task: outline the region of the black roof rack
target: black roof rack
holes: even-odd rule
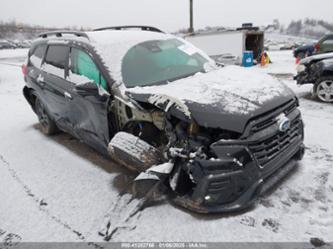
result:
[[[70,34],[74,35],[78,37],[84,37],[89,39],[88,35],[86,33],[79,31],[70,31],[64,30],[66,31],[60,30],[58,31],[52,31],[39,34],[38,37],[45,38],[49,37],[50,36],[62,37],[64,33],[65,34]]]
[[[106,27],[94,29],[93,31],[113,30],[118,30],[135,29],[140,29],[144,31],[148,31],[164,33],[163,31],[155,27],[149,26],[130,25],[129,25],[127,26],[118,26]]]

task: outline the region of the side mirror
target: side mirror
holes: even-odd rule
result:
[[[98,100],[103,102],[107,100],[110,96],[110,94],[100,86],[98,86],[93,82],[89,82],[81,84],[75,86],[74,91],[78,94],[83,97],[92,96],[96,97]]]
[[[215,62],[218,67],[225,67],[225,64],[220,62]]]
[[[82,96],[98,96],[99,94],[99,90],[97,85],[93,82],[89,82],[81,84],[75,86],[74,91],[75,89],[75,92]]]

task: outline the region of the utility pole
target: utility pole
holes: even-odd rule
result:
[[[193,16],[193,0],[190,0],[190,24],[189,33],[193,33],[194,31]]]

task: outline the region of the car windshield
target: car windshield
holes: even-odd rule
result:
[[[171,39],[167,40],[158,40],[143,42],[131,48],[124,57],[122,64],[122,75],[124,84],[129,88],[139,86],[145,86],[162,84],[190,76],[199,72],[205,72],[206,65],[210,62],[201,52],[192,45],[184,43],[180,40],[176,39]]]

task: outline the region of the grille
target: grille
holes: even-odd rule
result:
[[[291,127],[287,132],[283,133],[279,132],[269,138],[259,142],[255,144],[250,145],[249,147],[251,151],[254,155],[261,167],[264,167],[268,163],[290,147],[299,137],[301,130],[302,123],[299,115],[298,117],[294,119],[291,123]]]
[[[258,121],[254,122],[251,129],[251,134],[253,134],[268,127],[269,127],[275,123],[276,123],[276,117],[279,112],[282,113],[282,112],[286,114],[287,115],[294,111],[297,107],[297,105],[296,101],[293,101],[290,105],[290,103],[286,106],[280,107],[280,108],[277,113],[276,112],[274,116],[274,112],[269,114],[268,117],[263,117]]]

